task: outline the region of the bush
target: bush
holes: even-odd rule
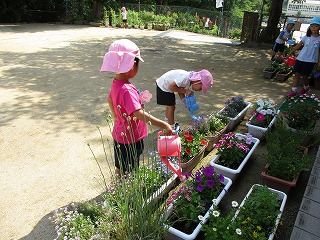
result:
[[[239,39],[241,38],[241,34],[242,30],[239,28],[235,28],[231,30],[228,32],[228,37],[231,39]]]

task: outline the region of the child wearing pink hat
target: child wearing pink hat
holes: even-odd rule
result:
[[[151,123],[154,126],[164,129],[167,135],[173,135],[171,126],[167,123],[156,118],[144,111],[142,101],[137,89],[130,81],[138,72],[139,61],[144,62],[140,55],[140,50],[135,43],[127,39],[121,39],[114,42],[110,45],[109,50],[104,57],[100,72],[111,72],[115,73],[108,99],[109,106],[114,118],[114,127],[112,133],[114,140],[114,153],[116,170],[116,174],[120,176],[126,172],[130,172],[139,166],[139,158],[142,153],[144,147],[143,140],[148,134],[148,130],[147,123]]]
[[[193,91],[201,91],[205,94],[213,85],[213,79],[212,75],[208,70],[204,69],[198,72],[181,70],[182,69],[175,69],[167,72],[160,77],[156,80],[157,90],[157,104],[166,106],[166,119],[170,125],[174,125],[174,114],[176,102],[175,95],[176,91],[182,100],[185,96],[189,96],[193,95]]]

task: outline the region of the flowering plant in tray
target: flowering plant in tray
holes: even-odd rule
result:
[[[187,162],[192,158],[199,153],[200,148],[207,145],[207,143],[202,136],[203,135],[195,131],[193,132],[183,132],[179,133],[179,134],[181,141],[181,162],[183,163]]]
[[[252,114],[251,118],[249,119],[249,123],[253,125],[265,128],[267,128],[274,117],[277,113],[277,105],[272,102],[271,100],[267,100],[259,99],[252,107],[253,110],[251,114]]]

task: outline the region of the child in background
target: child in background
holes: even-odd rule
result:
[[[290,51],[289,56],[293,54],[298,49],[302,48],[298,56],[295,64],[293,68],[293,72],[295,73],[293,80],[292,89],[287,95],[287,97],[293,97],[297,95],[301,95],[305,94],[310,90],[309,83],[309,77],[316,63],[317,65],[317,69],[320,70],[320,38],[319,34],[320,28],[320,17],[315,17],[310,21],[310,26],[307,32],[306,36],[304,36],[298,44]],[[302,76],[303,82],[303,87],[298,93],[297,91],[298,79]]]
[[[114,127],[112,133],[114,140],[114,153],[116,170],[116,174],[120,176],[139,167],[139,158],[143,151],[143,140],[148,134],[148,130],[147,123],[160,128],[168,135],[173,134],[171,126],[167,123],[158,119],[147,113],[143,109],[143,105],[137,89],[130,81],[138,72],[139,61],[143,61],[140,55],[140,50],[135,43],[127,39],[122,39],[114,42],[110,45],[109,50],[105,55],[103,59],[103,63],[101,67],[101,73],[106,72],[111,72],[115,73],[108,99],[109,106],[114,118]]]
[[[186,96],[190,96],[193,94],[193,90],[196,91],[201,91],[205,94],[207,90],[211,88],[213,84],[213,78],[211,74],[208,70],[204,69],[198,72],[181,70],[182,69],[175,69],[167,72],[160,77],[156,80],[157,90],[157,104],[166,106],[166,120],[173,128],[175,123],[174,118],[174,114],[176,102],[175,95],[174,93],[177,92],[181,100]],[[192,90],[191,90],[189,90],[190,86]]]
[[[125,7],[122,7],[121,9],[122,13],[122,17],[123,27],[126,28],[128,27],[127,22],[127,12]]]
[[[272,49],[273,51],[272,57],[271,60],[274,61],[276,55],[280,56],[283,54],[285,46],[285,42],[289,40],[292,36],[292,34],[291,32],[295,24],[293,20],[288,20],[286,27],[286,29],[281,31],[279,35],[275,41],[275,43]]]

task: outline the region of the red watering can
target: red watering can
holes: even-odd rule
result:
[[[288,56],[290,57],[286,58],[285,57],[281,55],[280,57],[284,62],[285,64],[289,66],[293,66],[295,64],[296,60],[297,59],[293,56]]]
[[[162,162],[168,166],[168,168],[178,175],[181,181],[186,177],[182,175],[181,162],[180,162],[181,142],[180,138],[177,134],[170,136],[161,136],[162,132],[161,130],[159,133],[158,131],[158,139],[157,141],[158,153],[161,158]],[[168,158],[170,156],[178,156],[178,166],[179,167],[175,168],[172,162],[170,162]]]

